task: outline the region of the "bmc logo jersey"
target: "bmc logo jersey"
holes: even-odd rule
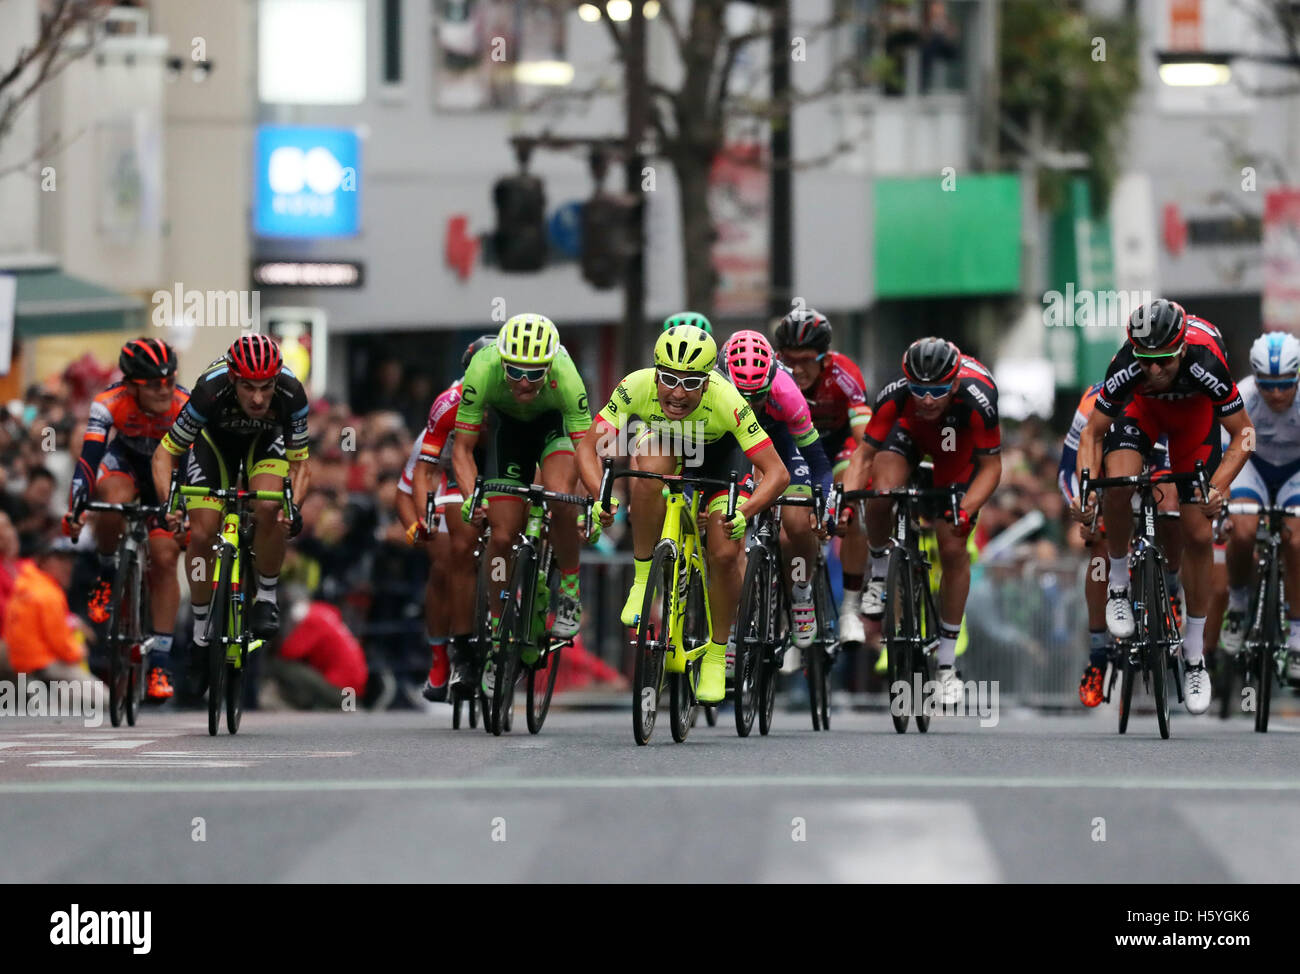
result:
[[[1000,454],[1000,429],[997,405],[997,387],[991,374],[977,359],[963,354],[957,377],[957,384],[943,416],[933,421],[922,421],[916,414],[917,399],[911,394],[906,377],[900,370],[878,395],[874,411],[863,438],[876,449],[886,449],[906,455],[914,465],[927,454],[934,460],[935,485],[968,484],[974,472],[974,456]]]
[[[1189,318],[1181,367],[1171,387],[1163,392],[1153,392],[1146,382],[1131,343],[1126,343],[1113,357],[1096,401],[1096,408],[1111,418],[1118,416],[1128,402],[1135,398],[1171,402],[1177,402],[1202,397],[1213,403],[1218,417],[1229,415],[1243,409],[1243,401],[1229,371],[1221,338],[1213,327],[1199,319]]]
[[[1131,344],[1126,344],[1114,355],[1096,402],[1096,410],[1115,420],[1102,445],[1106,453],[1129,448],[1147,454],[1162,436],[1167,436],[1170,464],[1174,473],[1188,473],[1201,461],[1212,474],[1220,458],[1219,420],[1244,409],[1243,399],[1230,374],[1221,337],[1210,323],[1189,316],[1185,344],[1178,372],[1168,390],[1156,393],[1147,383]],[[1179,485],[1180,497],[1185,504],[1190,502],[1190,487]]]

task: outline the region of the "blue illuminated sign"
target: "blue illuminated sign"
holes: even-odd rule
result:
[[[354,130],[338,128],[264,125],[257,130],[254,213],[254,232],[261,237],[352,237],[359,232],[359,191],[360,173],[359,140]]]

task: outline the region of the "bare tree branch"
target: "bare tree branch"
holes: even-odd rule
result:
[[[686,43],[681,27],[673,7],[672,0],[665,0],[660,6],[660,14],[664,17],[664,21],[667,25],[675,43],[678,55],[684,59],[684,54]]]
[[[35,148],[28,158],[0,169],[0,179],[15,173],[28,171],[44,160],[61,152],[69,145],[77,140],[87,130],[83,127],[66,140],[61,137],[61,133],[56,132],[44,143]]]
[[[10,132],[20,111],[39,89],[61,73],[68,65],[88,52],[89,48],[71,48],[68,43],[72,33],[82,26],[94,23],[106,8],[102,0],[56,0],[53,9],[41,18],[39,34],[34,45],[20,50],[14,64],[0,76],[0,142]],[[6,89],[20,85],[21,79],[30,69],[35,72],[28,84],[11,95]]]
[[[628,43],[627,39],[620,31],[615,23],[608,17],[602,16],[601,20],[605,24],[610,35],[618,51],[618,56],[623,63],[626,63],[628,52]]]

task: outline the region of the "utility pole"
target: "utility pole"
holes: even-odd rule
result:
[[[773,111],[770,130],[771,194],[769,255],[769,314],[777,319],[790,311],[793,297],[792,184],[791,148],[792,138],[790,0],[774,0],[772,11],[770,56],[771,64]]]
[[[637,246],[626,268],[622,344],[624,375],[644,365],[649,343],[645,319],[645,218],[646,200],[642,185],[642,172],[646,162],[642,145],[649,122],[648,86],[646,68],[646,27],[642,2],[633,2],[629,25],[625,73],[627,116],[625,167],[625,191],[637,197],[638,202],[633,223]]]

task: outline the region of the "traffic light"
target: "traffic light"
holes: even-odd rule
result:
[[[639,247],[638,221],[639,201],[633,194],[611,194],[599,191],[583,206],[581,262],[583,277],[596,288],[603,290],[617,286],[623,279],[629,259],[636,254]]]
[[[497,226],[494,236],[494,247],[499,267],[506,272],[532,272],[541,270],[546,263],[547,241],[544,222],[545,192],[540,178],[527,174],[502,177],[495,185],[493,193],[497,214]]]

